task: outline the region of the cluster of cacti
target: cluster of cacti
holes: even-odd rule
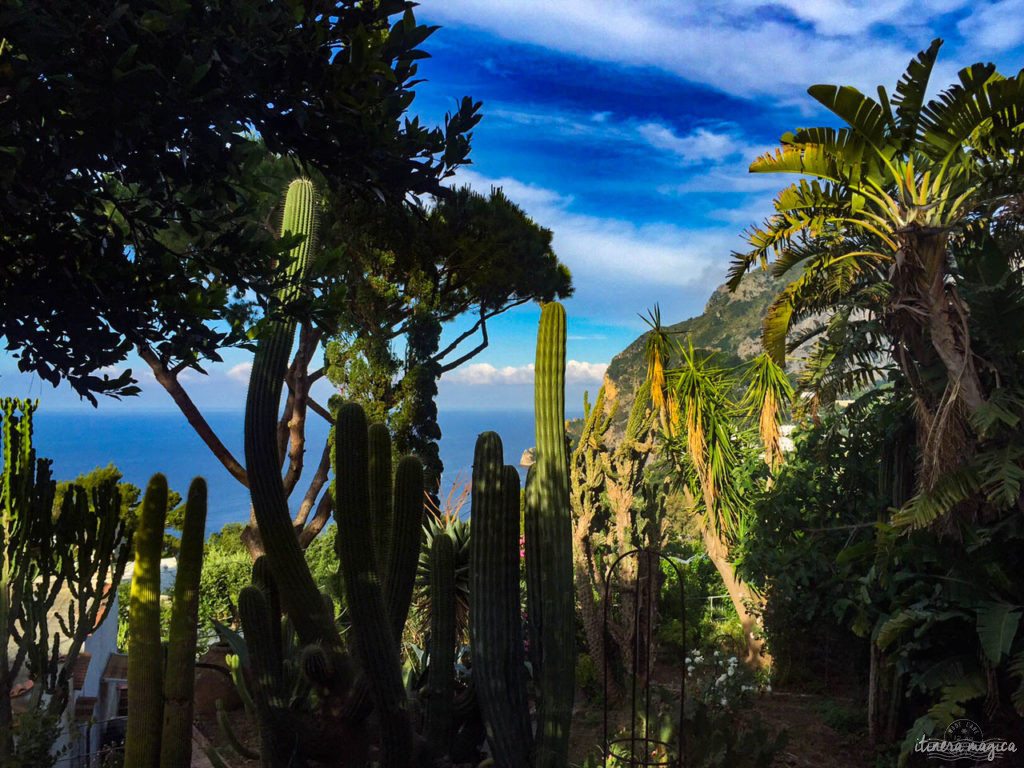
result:
[[[142,768],[187,768],[191,763],[192,719],[200,576],[202,564],[207,502],[206,482],[201,478],[193,479],[187,496],[179,557],[172,601],[172,612],[166,656],[161,642],[160,617],[160,560],[168,498],[167,482],[163,474],[155,474],[148,483],[134,536],[135,556],[129,607],[128,706],[129,711],[125,745],[125,764]]]
[[[424,505],[422,464],[415,457],[402,458],[392,480],[390,435],[382,425],[368,426],[362,408],[352,404],[339,407],[333,437],[335,479],[332,495],[338,527],[336,548],[350,626],[347,640],[354,660],[346,654],[331,602],[318,593],[293,531],[281,476],[276,414],[296,325],[270,317],[258,340],[246,405],[245,453],[254,513],[266,558],[252,584],[240,594],[239,607],[248,650],[248,674],[239,676],[259,720],[264,765],[297,767],[328,754],[334,764],[365,763],[366,755],[356,735],[367,736],[366,720],[372,711],[379,734],[375,762],[383,768],[410,768],[419,755],[439,757],[478,737],[475,700],[484,701],[492,741],[543,768],[565,765],[573,686],[573,610],[568,491],[564,430],[565,316],[561,305],[551,304],[543,309],[537,363],[539,472],[529,524],[537,531],[538,553],[529,565],[537,583],[543,571],[545,595],[536,595],[539,643],[550,649],[535,661],[540,699],[540,733],[534,757],[527,704],[518,590],[518,476],[503,469],[498,446],[497,482],[510,490],[494,504],[501,516],[492,545],[501,550],[501,569],[496,571],[485,554],[475,570],[479,591],[472,605],[493,607],[478,622],[490,647],[474,652],[473,685],[459,697],[454,696],[453,642],[455,593],[450,554],[442,541],[430,550],[435,572],[431,589],[435,626],[426,704],[426,743],[416,739],[411,704],[403,682],[399,647],[412,596],[421,543]],[[301,289],[315,227],[315,199],[308,181],[296,181],[288,188],[283,231],[305,237],[292,254],[279,302],[293,302]],[[297,664],[309,692],[297,691],[288,680],[291,662],[281,650],[291,631],[281,632],[280,611],[285,611],[301,646]],[[294,715],[314,709],[315,734]],[[502,707],[498,703],[508,683],[517,691]],[[502,720],[506,711],[515,717],[510,725]]]
[[[658,605],[645,606],[637,613],[633,602],[637,584],[647,566],[647,559],[626,558],[616,567],[614,587],[620,598],[616,607],[610,606],[606,618],[604,600],[608,585],[607,570],[620,556],[637,549],[660,552],[668,528],[664,513],[664,494],[655,494],[646,481],[643,473],[654,448],[655,411],[653,407],[650,382],[644,382],[637,390],[624,433],[614,447],[609,446],[608,434],[619,403],[607,404],[605,388],[601,386],[593,405],[584,396],[584,417],[581,435],[571,458],[570,475],[573,516],[573,550],[577,598],[587,642],[594,660],[608,659],[612,671],[632,673],[634,666],[634,641],[639,630],[636,619],[657,621]],[[618,693],[620,679],[605,680],[605,664],[599,664],[598,673],[602,683]],[[653,642],[647,643],[647,654],[653,653]]]
[[[483,433],[478,439],[474,460],[471,549],[471,634],[475,684],[487,726],[488,739],[494,759],[501,768],[562,768],[566,767],[574,690],[575,634],[567,446],[564,425],[564,387],[566,324],[564,309],[555,302],[543,307],[538,335],[535,377],[536,462],[528,477],[524,521],[527,581],[527,617],[537,699],[536,737],[531,729],[524,666],[524,642],[520,612],[519,571],[519,478],[515,467],[503,465],[500,439],[493,433]]]
[[[92,632],[110,596],[106,585],[120,582],[129,554],[127,526],[121,516],[121,495],[115,482],[100,483],[91,493],[76,484],[68,485],[55,505],[58,488],[51,475],[49,460],[36,457],[33,447],[33,415],[38,403],[5,398],[0,401],[0,429],[2,433],[2,478],[0,482],[0,647],[17,649],[0,668],[0,690],[9,691],[26,668],[35,683],[28,706],[55,718],[67,708],[70,677],[87,636]],[[13,753],[15,740],[10,696],[0,696],[0,764],[6,764]],[[58,613],[53,610],[60,592],[71,595],[65,609]]]

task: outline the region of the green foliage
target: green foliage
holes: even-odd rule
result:
[[[727,597],[723,601],[712,602],[707,598],[727,595],[721,576],[699,542],[674,536],[669,539],[664,553],[679,563],[684,584],[686,605],[686,620],[684,628],[679,591],[679,580],[675,568],[666,563],[661,563],[662,576],[659,605],[658,644],[673,654],[672,658],[685,647],[691,651],[712,647],[714,639],[728,630],[727,622],[735,619],[735,613]]]
[[[342,591],[338,580],[336,546],[337,527],[336,523],[330,523],[324,530],[304,551],[305,560],[315,583],[321,591],[330,594],[336,601],[339,607],[342,600]]]
[[[738,701],[730,708],[697,697],[687,699],[683,729],[686,765],[702,768],[768,768],[789,741],[785,731],[775,735],[747,705]],[[630,746],[633,725],[628,725],[612,735],[612,739],[622,739],[605,762],[602,757],[588,757],[580,768],[626,768],[644,760],[663,765],[678,755],[680,717],[678,695],[659,689],[652,698],[650,715],[639,712],[635,726],[638,743]]]
[[[63,729],[60,715],[49,713],[44,709],[34,708],[18,715],[17,719],[12,729],[13,741],[13,753],[0,763],[1,768],[54,768],[74,748],[74,744],[69,744],[58,750],[54,749]]]
[[[206,546],[208,555],[216,554],[231,555],[248,552],[242,540],[242,532],[246,529],[243,523],[232,522],[224,525],[220,531],[214,532],[207,537]]]
[[[136,343],[156,349],[165,363],[198,367],[224,346],[245,342],[246,290],[274,305],[275,282],[269,264],[280,253],[253,212],[267,193],[255,171],[267,150],[319,169],[339,195],[355,193],[397,201],[409,194],[438,194],[441,181],[466,159],[479,105],[465,97],[441,127],[429,128],[407,117],[423,43],[436,28],[416,24],[411,8],[399,0],[340,7],[243,0],[206,4],[121,5],[109,13],[72,0],[27,1],[6,14],[0,70],[4,92],[19,95],[1,104],[0,150],[6,159],[0,177],[8,200],[0,213],[0,302],[4,307],[0,333],[17,352],[19,367],[55,384],[63,377],[86,399],[102,392],[122,397],[137,392],[130,372],[110,378],[99,369],[121,363]],[[87,137],[68,145],[66,136]]]
[[[577,686],[581,689],[590,701],[597,701],[602,693],[597,665],[589,653],[578,653],[576,660],[575,677]]]
[[[1024,669],[1016,660],[1024,648],[1024,636],[1019,627],[1024,594],[1013,575],[1022,568],[1020,540],[1024,534],[1015,515],[959,529],[959,540],[928,528],[903,533],[888,524],[889,511],[911,492],[913,456],[907,454],[908,408],[898,389],[885,388],[862,399],[820,425],[797,435],[797,451],[778,476],[776,484],[756,505],[750,536],[744,543],[743,571],[770,588],[764,620],[772,650],[782,670],[799,668],[833,676],[851,669],[850,658],[864,658],[863,645],[869,643],[879,648],[876,676],[889,675],[885,697],[895,696],[895,719],[906,732],[903,748],[906,752],[920,736],[940,732],[954,719],[967,716],[980,722],[1020,723],[1021,698],[993,693],[1019,690]],[[862,641],[836,630],[845,626]],[[823,649],[832,653],[831,670]]]
[[[441,468],[434,444],[440,436],[434,403],[438,376],[466,362],[487,346],[487,322],[509,309],[531,301],[548,301],[572,294],[570,275],[551,249],[551,232],[535,223],[497,188],[487,197],[463,187],[440,198],[428,212],[408,205],[388,206],[354,204],[348,197],[329,198],[322,238],[326,246],[345,249],[328,301],[335,310],[336,335],[327,344],[326,375],[349,399],[362,405],[371,420],[384,422],[391,428],[399,453],[416,453],[427,467],[429,490],[440,480]],[[446,348],[439,347],[442,327],[465,315],[476,315],[476,323]]]
[[[141,490],[132,483],[120,482],[124,474],[112,463],[104,467],[96,467],[91,472],[78,475],[73,481],[57,483],[55,503],[59,505],[64,495],[72,485],[80,486],[91,494],[97,489],[109,484],[116,486],[121,495],[121,516],[129,530],[133,531],[138,523]],[[180,532],[184,519],[184,506],[181,494],[169,489],[166,522],[167,527]],[[177,557],[180,541],[178,537],[165,532],[162,557]]]
[[[100,483],[90,490],[74,485],[67,488],[58,507],[55,503],[56,484],[51,477],[49,460],[37,458],[33,444],[33,416],[37,403],[4,398],[0,402],[3,466],[0,487],[0,645],[5,653],[0,690],[10,691],[19,675],[26,671],[35,682],[28,706],[42,722],[63,712],[68,704],[71,673],[86,639],[97,625],[109,595],[105,585],[119,583],[129,556],[128,537],[119,491],[113,481]],[[0,764],[13,755],[13,719],[10,696],[0,696]]]
[[[825,699],[819,705],[819,711],[825,724],[837,732],[862,737],[866,730],[866,722],[865,713],[862,707],[846,705],[830,699]]]
[[[840,417],[828,418],[821,427],[795,431],[796,448],[781,469],[771,489],[756,499],[749,516],[748,534],[740,545],[739,570],[743,576],[768,594],[763,621],[779,676],[803,677],[810,683],[847,671],[864,673],[849,659],[864,658],[863,645],[838,628],[837,622],[848,622],[865,634],[877,615],[865,601],[860,566],[851,564],[845,555],[871,545],[874,524],[888,504],[879,486],[879,457],[886,439],[897,435],[903,426],[884,402],[849,409]],[[818,649],[835,648],[831,659]]]

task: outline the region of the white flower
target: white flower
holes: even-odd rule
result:
[[[770,684],[767,684],[765,688],[765,689],[767,692],[771,692],[772,690],[772,688]]]
[[[685,663],[688,665],[692,664],[691,663],[691,659],[690,657],[686,657],[685,659]]]
[[[714,651],[714,657],[717,658],[721,655],[720,654],[718,650]]]
[[[717,678],[716,684],[722,684],[726,680],[727,676],[724,672],[722,675]]]
[[[727,671],[728,676],[730,676],[730,677],[734,675],[734,668],[729,668]]]
[[[720,700],[722,706],[727,706],[728,703],[726,698],[724,697]]]

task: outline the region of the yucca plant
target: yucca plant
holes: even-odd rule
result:
[[[731,544],[743,536],[747,500],[737,492],[734,482],[745,448],[763,440],[765,462],[771,472],[781,464],[780,427],[782,416],[788,408],[792,391],[785,373],[768,355],[761,355],[745,367],[734,369],[720,367],[714,354],[694,348],[691,342],[677,345],[678,366],[665,371],[667,385],[678,403],[679,413],[674,429],[664,435],[668,453],[687,492],[693,500],[700,532],[707,552],[723,579],[743,626],[747,644],[747,664],[761,665],[771,660],[762,652],[762,641],[758,639],[755,613],[764,600],[737,576],[730,555]]]

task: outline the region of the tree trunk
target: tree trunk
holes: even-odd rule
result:
[[[747,652],[743,661],[750,667],[757,669],[771,665],[771,657],[763,649],[764,641],[757,636],[759,630],[757,618],[749,606],[760,608],[764,603],[763,599],[754,594],[748,585],[743,582],[736,576],[734,567],[728,558],[728,550],[726,544],[710,530],[705,527],[701,534],[709,557],[721,576],[740,620],[743,630]]]

